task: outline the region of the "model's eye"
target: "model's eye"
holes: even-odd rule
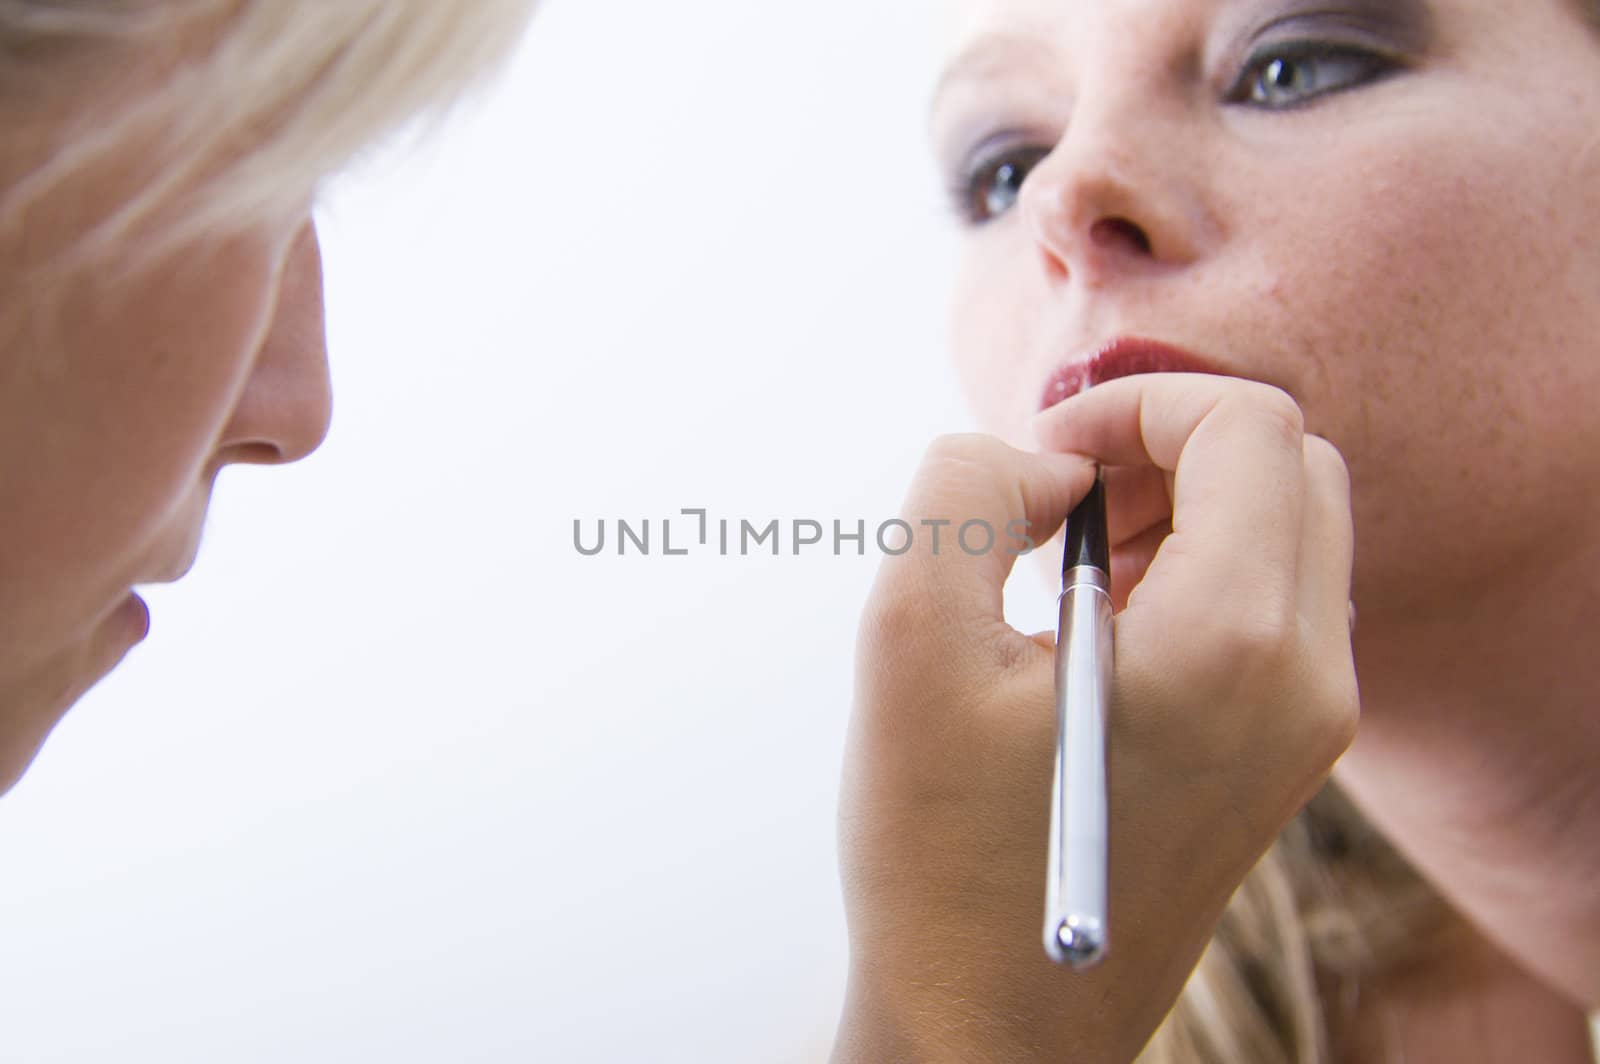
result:
[[[1269,109],[1285,109],[1300,105],[1320,96],[1356,87],[1376,79],[1394,69],[1395,64],[1383,56],[1350,47],[1303,42],[1276,45],[1253,56],[1226,98],[1230,101],[1246,103]]]
[[[956,183],[951,192],[956,210],[964,221],[976,225],[993,220],[1012,208],[1028,175],[1051,150],[1037,145],[1021,145],[1008,147],[990,154],[978,156],[976,161]]]

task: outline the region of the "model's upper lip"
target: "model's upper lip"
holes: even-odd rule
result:
[[[1120,337],[1092,350],[1090,354],[1070,360],[1055,371],[1046,382],[1041,403],[1041,410],[1048,409],[1090,387],[1111,380],[1136,374],[1174,372],[1217,373],[1222,372],[1202,358],[1183,349],[1160,341],[1135,337]]]

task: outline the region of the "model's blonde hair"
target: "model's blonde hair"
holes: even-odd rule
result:
[[[5,141],[39,133],[25,169],[0,188],[0,229],[20,224],[54,190],[99,166],[140,167],[135,193],[89,219],[75,250],[87,254],[123,238],[183,195],[182,211],[150,234],[152,254],[201,234],[238,228],[303,209],[320,179],[348,161],[361,147],[431,105],[450,99],[503,56],[520,37],[532,0],[0,0],[0,97],[9,115]]]
[[[1140,1056],[1137,1064],[1325,1064],[1336,1059],[1336,1047],[1330,1045],[1330,1018],[1351,1016],[1363,986],[1451,941],[1464,925],[1443,900],[1360,814],[1335,784],[1329,784],[1289,825],[1233,897],[1212,940],[1171,1013]]]

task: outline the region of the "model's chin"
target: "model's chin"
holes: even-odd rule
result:
[[[15,676],[0,677],[0,796],[13,788],[33,763],[54,728],[83,696],[111,672],[149,632],[149,613],[143,600],[131,593],[93,626],[79,641],[48,660]]]

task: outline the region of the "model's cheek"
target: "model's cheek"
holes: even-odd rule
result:
[[[1047,372],[1036,365],[1043,340],[1036,324],[1045,318],[1038,293],[1030,291],[1020,268],[1022,259],[1010,245],[970,247],[964,254],[953,301],[951,336],[957,374],[967,403],[980,428],[1020,446],[1031,446],[1028,426]]]
[[[1527,522],[1495,517],[1517,512],[1547,514],[1552,525],[1577,520],[1575,487],[1600,475],[1600,444],[1589,407],[1600,386],[1593,336],[1600,335],[1600,306],[1567,295],[1578,277],[1600,277],[1560,235],[1579,221],[1569,216],[1582,196],[1556,188],[1524,154],[1480,137],[1421,137],[1411,163],[1328,192],[1299,231],[1320,234],[1321,270],[1284,247],[1277,262],[1292,281],[1291,319],[1305,323],[1304,342],[1327,373],[1308,413],[1308,423],[1335,440],[1351,467],[1361,545],[1357,581],[1362,594],[1407,594],[1440,601],[1530,548]],[[1338,217],[1364,220],[1339,234],[1319,222]],[[1581,224],[1600,224],[1592,211]]]
[[[992,410],[992,375],[986,371],[986,353],[982,338],[985,334],[986,305],[981,291],[972,284],[970,278],[964,278],[954,291],[950,325],[951,345],[957,376],[967,405],[985,425]]]

